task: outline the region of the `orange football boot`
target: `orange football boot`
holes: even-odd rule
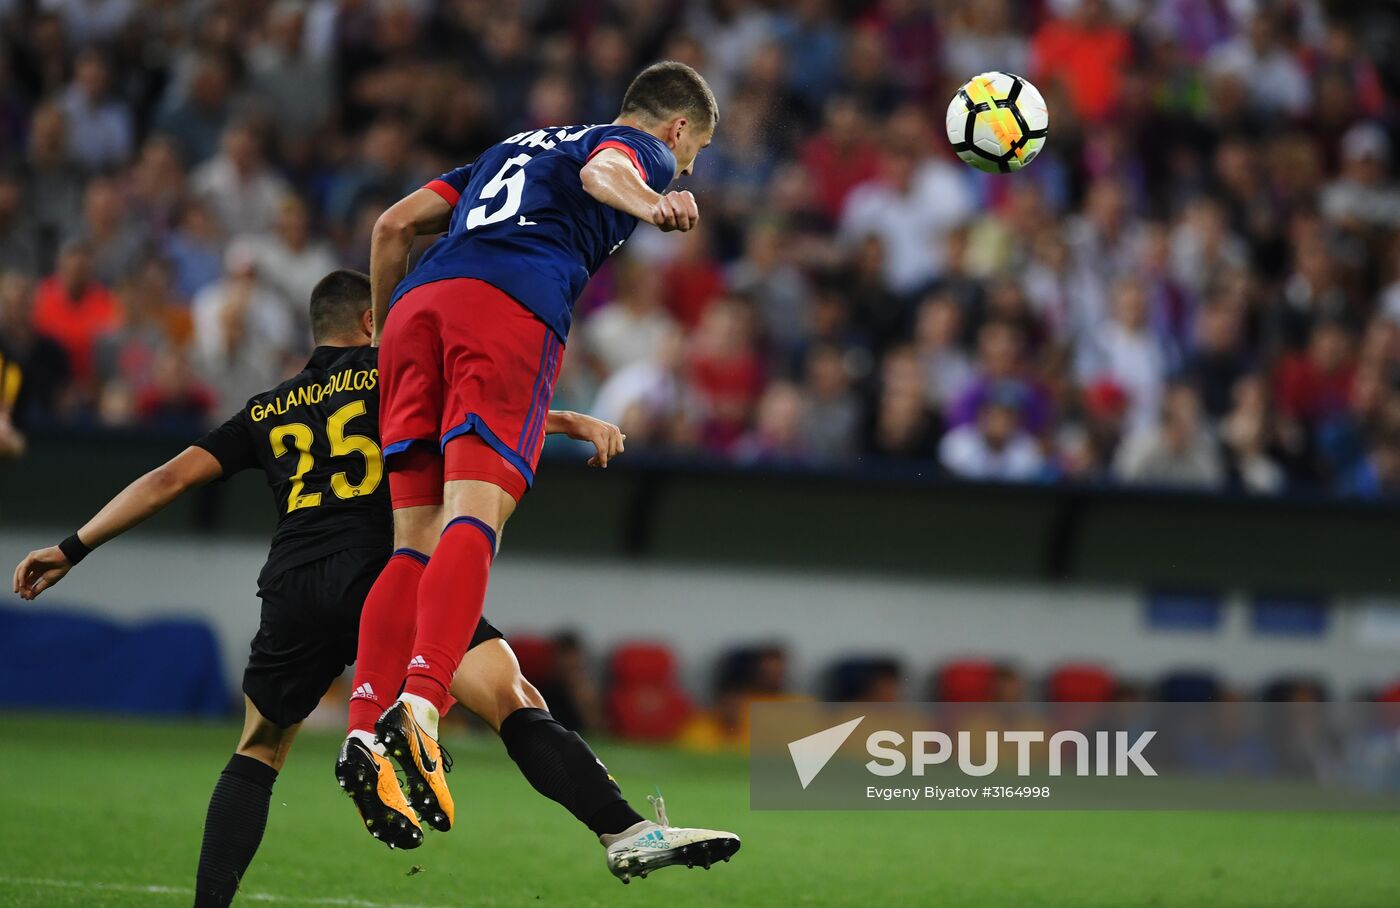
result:
[[[450,831],[454,818],[454,802],[445,780],[445,774],[452,769],[452,759],[445,749],[417,723],[408,705],[400,701],[390,706],[375,723],[376,738],[403,769],[408,788],[409,802],[427,825],[440,832]]]

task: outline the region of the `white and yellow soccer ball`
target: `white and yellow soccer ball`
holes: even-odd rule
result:
[[[973,167],[986,172],[1010,173],[1026,166],[1040,153],[1048,133],[1048,111],[1042,95],[1030,82],[1016,75],[1002,72],[987,72],[974,77],[961,87],[950,103],[946,119],[947,135],[958,157]]]

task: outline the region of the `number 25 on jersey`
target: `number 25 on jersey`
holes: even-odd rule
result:
[[[368,412],[365,400],[356,400],[340,408],[327,419],[326,430],[331,456],[335,458],[358,454],[365,460],[364,477],[359,483],[352,483],[344,470],[331,475],[330,490],[338,498],[345,500],[373,493],[383,479],[383,457],[379,446],[367,435],[346,435],[346,426],[349,421]],[[303,508],[318,507],[322,502],[322,492],[305,492],[305,477],[315,464],[311,451],[314,439],[312,429],[304,423],[291,423],[272,428],[269,438],[274,455],[279,459],[294,449],[298,456],[287,503],[288,514]]]

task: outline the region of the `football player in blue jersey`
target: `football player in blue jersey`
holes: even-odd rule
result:
[[[380,424],[394,517],[395,552],[364,602],[346,756],[382,760],[386,751],[403,769],[411,802],[427,826],[444,832],[452,827],[456,809],[444,777],[452,762],[437,742],[439,717],[453,700],[450,686],[482,613],[490,568],[503,525],[533,482],[551,399],[570,328],[573,305],[590,277],[643,220],[667,231],[693,229],[700,213],[690,192],[667,190],[712,139],[719,117],[715,98],[702,76],[681,62],[661,62],[644,69],[630,84],[613,124],[542,128],[514,135],[395,203],[376,222],[371,249],[371,278],[382,390]],[[502,719],[499,730],[512,757],[552,761],[530,778],[555,778],[552,796],[601,837],[611,870],[624,881],[657,867],[727,860],[740,846],[732,833],[671,827],[660,809],[655,823],[633,812],[587,746],[542,710],[521,709]],[[410,272],[407,257],[416,236],[443,233]]]

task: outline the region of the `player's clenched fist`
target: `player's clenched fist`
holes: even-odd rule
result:
[[[588,465],[606,468],[610,459],[624,451],[625,436],[618,426],[590,416],[571,411],[550,411],[547,432],[553,433],[561,432],[576,440],[591,443],[597,452],[588,461]]]
[[[693,228],[698,221],[699,216],[697,203],[692,193],[688,191],[673,191],[664,194],[654,207],[652,214],[652,222],[663,231],[687,231]]]

